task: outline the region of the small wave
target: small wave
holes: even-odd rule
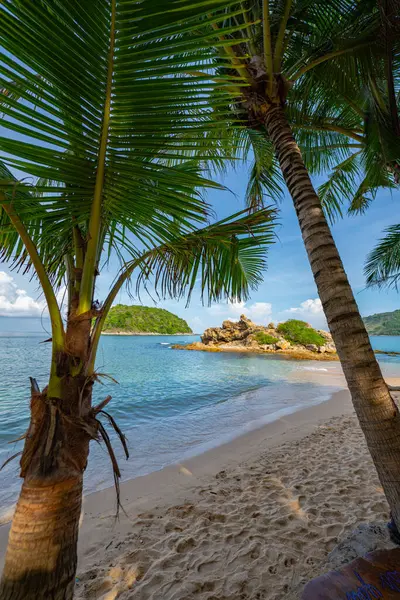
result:
[[[300,370],[313,371],[329,372],[327,368],[313,367],[301,367]]]
[[[164,342],[160,343],[160,345],[169,345],[171,344],[167,342]]]

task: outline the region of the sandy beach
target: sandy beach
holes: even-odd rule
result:
[[[352,532],[359,523],[387,521],[388,508],[351,406],[348,392],[344,390],[333,395],[330,400],[289,415],[185,462],[121,484],[121,496],[125,512],[115,521],[115,494],[112,488],[85,496],[80,535],[79,560],[76,598],[91,600],[137,599],[142,600],[276,600],[297,598],[304,583],[329,568],[329,554],[341,539]],[[0,528],[0,545],[3,559],[8,530],[7,524]]]

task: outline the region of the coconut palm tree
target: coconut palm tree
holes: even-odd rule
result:
[[[375,0],[360,2],[353,0],[248,0],[235,4],[226,11],[226,20],[221,24],[204,24],[204,31],[211,27],[215,32],[216,56],[230,61],[229,68],[212,68],[202,73],[217,81],[218,76],[235,75],[237,80],[231,91],[230,107],[234,118],[242,125],[237,134],[236,146],[240,152],[249,142],[243,142],[243,123],[249,135],[257,138],[259,158],[249,186],[250,196],[257,202],[263,195],[259,184],[268,185],[268,175],[275,175],[272,192],[284,182],[292,198],[313,275],[332,336],[336,346],[358,418],[397,526],[400,527],[400,415],[381,373],[320,201],[305,163],[300,144],[307,149],[306,131],[313,130],[309,148],[314,149],[322,139],[322,158],[315,158],[316,165],[331,164],[343,155],[340,170],[345,173],[359,160],[371,159],[370,136],[364,132],[365,113],[354,100],[373,88],[385,59],[380,36],[382,30],[381,13]],[[385,182],[374,180],[371,187],[393,182],[393,170],[388,174],[386,167]],[[237,43],[224,49],[219,46],[229,39]],[[244,30],[231,31],[235,25],[244,25]],[[365,194],[359,193],[360,204],[364,204]],[[373,93],[376,102],[381,93]],[[369,164],[371,180],[374,170]],[[392,61],[392,66],[398,67],[398,61]]]
[[[0,590],[2,600],[72,599],[77,561],[76,549],[82,498],[82,483],[91,439],[104,440],[111,457],[117,486],[120,471],[101,416],[114,427],[127,451],[125,438],[106,408],[110,398],[93,407],[91,390],[98,377],[95,362],[102,326],[119,289],[133,276],[137,287],[150,283],[161,296],[189,297],[199,278],[202,293],[208,300],[245,298],[261,279],[267,246],[273,239],[274,209],[240,213],[210,225],[210,208],[200,191],[217,185],[205,178],[199,167],[209,159],[203,151],[205,134],[213,127],[207,98],[217,86],[210,103],[224,121],[226,83],[215,85],[181,75],[187,69],[209,65],[211,54],[210,38],[197,28],[205,17],[218,26],[222,17],[214,12],[231,4],[225,0],[183,2],[102,0],[80,1],[38,0],[33,3],[4,0],[0,8],[0,88],[2,92],[0,126],[0,255],[14,267],[32,272],[40,283],[50,316],[52,353],[48,385],[42,391],[32,377],[31,418],[21,458],[22,489],[13,520]],[[112,255],[119,257],[121,268],[103,303],[96,300],[96,279]],[[67,316],[64,320],[55,293],[65,283],[67,290]]]

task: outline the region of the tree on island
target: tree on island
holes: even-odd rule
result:
[[[398,80],[398,44],[381,43],[389,40],[381,10],[375,0],[356,2],[352,0],[251,0],[233,4],[226,11],[226,18],[222,26],[211,22],[204,24],[203,31],[215,30],[215,63],[208,70],[192,75],[217,82],[221,78],[235,75],[237,81],[230,88],[231,96],[226,108],[232,112],[231,142],[224,148],[234,148],[238,156],[245,156],[252,147],[255,159],[248,189],[248,202],[255,207],[262,205],[265,193],[273,197],[282,190],[283,181],[291,195],[314,278],[331,333],[339,355],[356,412],[396,524],[400,529],[400,415],[382,375],[328,224],[324,209],[332,216],[341,211],[341,201],[350,197],[352,212],[364,211],[370,200],[367,194],[374,194],[380,186],[390,187],[396,185],[399,168],[399,140],[390,126],[393,116],[391,74]],[[321,191],[324,207],[310,179],[310,173],[336,167],[333,176]],[[222,68],[218,64],[222,56],[227,64]],[[233,46],[223,47],[227,41],[236,42]],[[355,187],[358,175],[362,181]]]
[[[159,308],[134,305],[130,306],[118,304],[111,308],[104,323],[103,332],[144,333],[167,334],[193,334],[192,330],[184,319],[180,318],[176,315],[164,309]]]
[[[31,419],[21,458],[22,489],[13,520],[0,590],[1,600],[70,600],[73,596],[77,558],[77,540],[82,501],[82,485],[91,439],[104,441],[111,456],[116,484],[120,473],[102,418],[114,427],[126,449],[125,439],[111,415],[104,410],[110,398],[93,407],[92,388],[99,376],[95,369],[96,352],[105,319],[121,287],[133,276],[138,289],[148,281],[161,296],[189,297],[198,281],[205,299],[245,299],[262,278],[267,247],[273,240],[274,209],[263,209],[253,214],[242,212],[210,225],[210,208],[198,190],[218,186],[201,175],[198,164],[208,158],[202,142],[213,125],[205,99],[213,86],[181,74],[188,66],[208,64],[212,57],[211,37],[198,30],[199,21],[208,18],[217,26],[224,17],[212,13],[231,4],[225,0],[191,1],[186,2],[98,0],[61,3],[56,0],[37,0],[33,3],[8,0],[0,6],[0,31],[1,123],[10,135],[0,137],[0,245],[2,258],[18,269],[37,275],[51,319],[52,353],[49,383],[42,391],[32,378]],[[119,257],[122,266],[104,302],[96,301],[96,279],[113,254]],[[65,323],[55,295],[65,280],[67,288],[67,315]],[[226,90],[219,85],[216,109],[225,103]],[[14,168],[27,174],[16,179]]]

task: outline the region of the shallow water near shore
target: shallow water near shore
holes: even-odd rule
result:
[[[117,385],[104,378],[104,385],[96,385],[95,399],[100,400],[109,394],[113,397],[109,409],[126,435],[131,454],[129,461],[125,460],[115,436],[111,436],[125,479],[143,475],[197,454],[295,410],[322,402],[343,386],[338,363],[330,362],[296,361],[256,354],[187,352],[171,349],[170,345],[181,342],[176,336],[108,336],[102,338],[97,364],[98,372],[108,374],[117,380]],[[0,459],[1,463],[21,448],[21,443],[11,443],[27,429],[29,415],[29,376],[35,377],[42,389],[46,384],[50,352],[49,344],[40,344],[44,335],[15,336],[0,333]],[[86,493],[112,485],[112,474],[108,456],[103,447],[93,443],[85,481]],[[20,484],[17,459],[3,470],[0,505],[3,509],[15,502]],[[379,355],[384,374],[389,377],[400,377],[400,357]],[[374,349],[400,351],[400,337],[380,336],[372,338]],[[197,341],[199,336],[184,336],[181,343]]]

